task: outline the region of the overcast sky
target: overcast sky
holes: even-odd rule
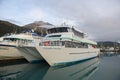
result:
[[[9,21],[19,25],[23,25],[36,21],[42,21],[49,22],[55,25],[58,25],[62,23],[63,22],[65,22],[69,24],[78,26],[79,29],[87,33],[89,37],[90,38],[99,41],[120,41],[120,0],[0,0],[0,19]]]

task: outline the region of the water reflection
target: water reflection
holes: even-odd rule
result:
[[[94,59],[84,62],[76,64],[69,66],[68,66],[61,68],[56,69],[56,67],[54,70],[54,67],[49,68],[49,69],[43,78],[43,80],[88,80],[91,75],[97,71],[99,62],[97,58],[95,59]]]
[[[42,80],[42,79],[48,70],[49,69],[49,65],[46,63],[43,63],[39,64],[28,64],[26,68],[24,68],[24,71],[20,74],[22,75],[20,75],[15,79],[18,80]]]
[[[98,58],[94,58],[96,59],[87,60],[89,61],[82,62],[72,65],[68,65],[53,67],[48,67],[50,66],[46,63],[34,64],[28,64],[24,65],[26,64],[18,65],[17,67],[13,66],[14,67],[6,66],[9,67],[4,69],[6,70],[3,70],[3,73],[0,73],[0,78],[0,80],[88,80],[90,76],[92,76],[98,69],[99,62]],[[3,75],[4,74],[10,74],[3,77],[4,76],[1,76],[2,75]],[[9,73],[10,72],[12,73]],[[15,74],[12,74],[13,73]]]
[[[0,80],[12,80],[16,79],[18,75],[20,75],[23,70],[26,66],[28,64],[21,64],[17,65],[12,65],[4,66],[0,66]]]

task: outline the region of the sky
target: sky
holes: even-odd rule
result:
[[[86,33],[87,33],[88,37],[89,38],[98,41],[120,41],[120,4],[120,0],[0,0],[0,20],[6,20],[21,26],[24,25],[31,23],[35,21],[43,21],[48,22],[54,25],[59,25],[65,22],[68,24],[72,25],[77,26],[77,28],[81,30]]]

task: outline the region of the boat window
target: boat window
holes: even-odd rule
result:
[[[15,38],[4,38],[4,41],[13,41],[11,42],[18,40]]]
[[[74,34],[77,36],[84,38],[84,33],[76,31],[73,27],[72,29]]]
[[[31,45],[32,43],[32,41],[30,40],[20,39],[22,40],[18,40],[18,45],[29,45],[27,44]]]
[[[39,43],[40,46],[62,46],[62,42],[60,41],[47,41]]]
[[[68,32],[68,28],[66,27],[59,27],[61,28],[56,28],[48,29],[48,33],[50,34],[51,33],[59,33],[64,32]]]
[[[64,46],[70,48],[88,48],[88,44],[86,43],[82,43],[69,41],[46,41],[38,44],[41,46]]]
[[[74,48],[88,48],[88,44],[86,43],[81,43],[69,41],[65,41],[65,47]]]
[[[62,46],[65,46],[65,41],[60,41],[62,42]]]
[[[51,36],[47,36],[50,37],[61,37],[61,35],[49,35]]]

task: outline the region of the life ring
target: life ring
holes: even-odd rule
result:
[[[44,44],[44,46],[49,46],[50,42],[51,41],[45,41]]]

